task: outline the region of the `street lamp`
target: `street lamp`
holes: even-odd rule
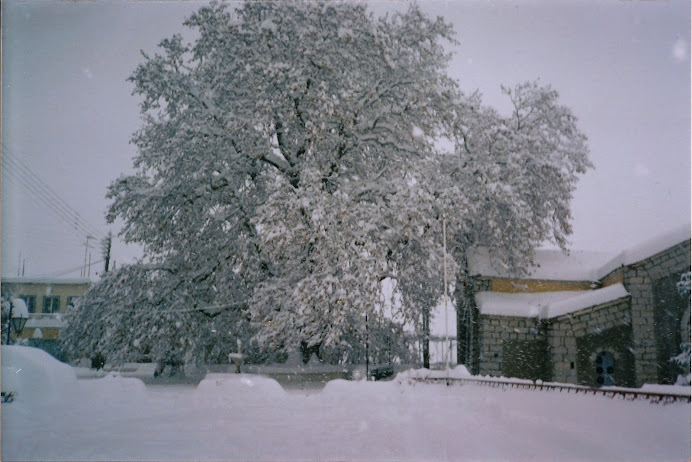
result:
[[[11,300],[8,317],[9,319],[8,324],[7,343],[9,346],[11,330],[12,332],[13,328],[17,335],[21,334],[29,316],[28,309],[24,300],[17,298]]]

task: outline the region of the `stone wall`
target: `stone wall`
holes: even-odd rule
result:
[[[475,302],[476,292],[507,288],[495,285],[493,278],[476,277],[466,286],[458,307],[459,358],[465,358],[471,372],[484,375],[518,377],[597,386],[597,360],[602,352],[608,352],[614,364],[614,381],[617,386],[638,387],[645,383],[672,383],[679,372],[670,360],[678,351],[681,340],[681,325],[689,314],[689,297],[680,297],[675,286],[682,273],[690,270],[690,241],[688,240],[634,264],[618,268],[600,280],[603,287],[622,282],[630,296],[546,321],[534,318],[486,315],[479,314]]]
[[[662,344],[661,333],[656,331],[656,319],[661,317],[661,312],[666,309],[661,306],[657,307],[654,286],[657,282],[665,279],[678,278],[681,273],[690,269],[690,241],[688,240],[680,244],[635,264],[624,268],[623,284],[632,297],[632,323],[633,345],[636,367],[637,386],[647,383],[657,383],[661,381],[666,381],[666,374],[661,372],[661,364],[668,359],[660,357],[656,347]]]
[[[481,375],[502,376],[536,379],[550,380],[550,369],[548,365],[546,330],[547,325],[536,318],[485,315],[481,315],[479,321],[479,336],[480,342],[479,371]]]
[[[596,355],[602,351],[609,351],[614,354],[617,362],[615,378],[618,385],[632,386],[634,375],[625,370],[632,370],[631,358],[631,319],[630,298],[626,297],[615,301],[552,319],[548,331],[548,338],[553,370],[553,381],[596,386],[595,366],[594,362]]]

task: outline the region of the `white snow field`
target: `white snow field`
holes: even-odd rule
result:
[[[257,460],[462,461],[466,460],[547,461],[682,461],[690,459],[690,406],[687,402],[662,405],[602,397],[523,390],[504,390],[471,385],[449,386],[407,382],[412,373],[402,374],[391,382],[370,382],[330,381],[320,393],[286,392],[274,379],[248,374],[211,374],[197,386],[145,386],[140,379],[112,376],[78,381],[70,368],[41,351],[26,347],[2,346],[2,391],[16,391],[16,401],[2,404],[2,460],[111,460]]]

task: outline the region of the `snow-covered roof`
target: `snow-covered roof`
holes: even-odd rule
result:
[[[678,228],[662,234],[643,242],[616,255],[597,271],[601,278],[620,266],[633,264],[641,261],[653,256],[685,241],[690,240],[692,224],[687,224]]]
[[[554,280],[559,281],[598,281],[620,266],[633,264],[653,256],[689,239],[691,226],[688,224],[663,234],[616,254],[612,253],[585,251],[572,251],[566,254],[559,250],[549,249],[537,249],[534,260],[538,266],[531,268],[528,275],[512,273],[490,258],[488,250],[483,248],[475,248],[469,252],[468,260],[469,270],[472,275],[504,278]]]
[[[475,297],[477,306],[481,314],[507,316],[553,318],[620,299],[629,295],[622,284],[618,283],[601,289],[584,291],[571,291],[524,293],[478,292]]]
[[[92,281],[88,278],[71,278],[29,277],[1,277],[1,283],[22,284],[40,284],[63,285],[74,285],[91,284]]]
[[[525,279],[535,279],[565,281],[595,281],[599,279],[596,270],[613,260],[614,255],[601,252],[573,251],[568,254],[556,249],[536,249],[534,260],[536,267],[530,269],[529,275],[509,272],[491,258],[487,249],[483,248],[474,248],[469,254],[468,260],[469,270],[472,275],[479,275],[491,277]]]

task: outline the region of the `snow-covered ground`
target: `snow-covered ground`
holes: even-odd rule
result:
[[[35,350],[22,347],[3,347],[3,391],[12,386],[17,392],[16,401],[2,404],[2,460],[468,460],[576,460],[681,461],[690,459],[690,404],[684,403],[661,405],[601,397],[522,390],[504,390],[474,386],[412,385],[406,379],[414,374],[402,374],[391,382],[370,382],[330,381],[322,391],[309,393],[287,392],[273,380],[256,375],[211,374],[197,386],[145,386],[139,379],[112,376],[78,381],[68,367]]]

